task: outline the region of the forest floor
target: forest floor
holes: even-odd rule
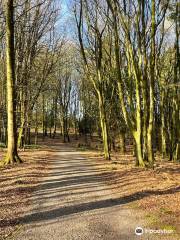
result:
[[[79,143],[79,140],[69,144],[64,144],[58,139],[47,139],[36,149],[27,149],[19,154],[25,162],[23,164],[5,168],[1,170],[0,181],[0,239],[33,240],[54,240],[58,240],[101,239],[105,240],[148,239],[179,239],[180,228],[179,224],[180,192],[179,194],[180,168],[178,164],[161,161],[157,162],[155,170],[145,170],[134,167],[134,158],[129,154],[120,156],[117,152],[112,154],[112,161],[107,161],[103,160],[101,153],[93,148],[86,147]],[[143,227],[145,233],[141,236],[135,236],[135,228],[139,226]],[[164,234],[156,233],[152,233],[152,230],[167,230]],[[4,155],[1,151],[0,155]],[[151,229],[151,233],[147,233]]]

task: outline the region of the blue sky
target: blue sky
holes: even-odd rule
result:
[[[66,29],[65,31],[68,38],[72,39],[74,35],[74,25],[72,21],[72,15],[70,9],[71,7],[70,2],[73,0],[57,0],[57,3],[61,2],[61,15],[59,20],[57,24],[57,29],[60,33],[63,29],[64,32],[64,28]]]
[[[69,13],[68,9],[67,5],[68,7],[69,1],[70,0],[62,0],[62,10],[64,14],[68,14]]]

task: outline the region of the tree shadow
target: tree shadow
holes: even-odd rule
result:
[[[172,187],[168,189],[156,190],[137,191],[131,194],[119,197],[112,195],[114,194],[109,195],[109,191],[115,188],[119,188],[122,196],[123,190],[123,186],[129,187],[134,187],[133,183],[138,180],[143,180],[143,184],[147,184],[149,180],[147,176],[137,175],[144,170],[133,169],[120,172],[117,177],[113,175],[113,180],[110,184],[106,184],[110,179],[112,175],[108,173],[102,173],[103,166],[103,162],[99,163],[91,162],[91,159],[87,159],[83,154],[79,153],[77,158],[76,151],[68,147],[65,149],[59,149],[60,145],[58,144],[52,148],[47,150],[52,153],[52,156],[47,156],[43,158],[42,163],[47,157],[49,165],[48,169],[50,172],[47,180],[41,179],[38,183],[38,190],[34,192],[35,197],[35,201],[48,203],[47,205],[37,209],[30,213],[26,212],[24,217],[14,217],[13,221],[0,220],[0,227],[3,226],[16,225],[17,223],[28,224],[43,224],[57,221],[61,218],[87,212],[101,209],[103,212],[106,209],[113,210],[110,208],[117,206],[122,206],[131,202],[139,200],[152,195],[157,195],[173,194],[179,191],[180,187]],[[78,195],[78,201],[75,200],[70,202],[69,201],[67,206],[65,200],[70,196]],[[24,192],[30,186],[19,186],[16,192]],[[3,193],[5,197],[9,197],[14,193],[8,190]],[[21,176],[20,169],[12,179],[16,180]],[[33,177],[32,171],[32,167],[28,168],[29,173],[28,177]],[[89,197],[90,193],[97,194],[96,199],[93,195]],[[87,193],[88,197],[82,198]],[[133,175],[127,178],[128,174]],[[103,194],[98,194],[101,190]],[[61,201],[64,201],[65,207]],[[101,166],[99,170],[97,166]],[[53,199],[58,200],[53,202]]]
[[[83,203],[75,205],[67,206],[54,209],[48,211],[38,212],[27,215],[26,216],[14,219],[14,224],[21,223],[23,224],[40,223],[44,221],[49,221],[58,219],[58,218],[70,215],[81,213],[88,211],[92,211],[94,210],[113,207],[115,206],[127,204],[134,201],[142,199],[145,197],[152,195],[156,195],[173,194],[180,191],[180,187],[173,187],[175,188],[171,188],[164,190],[155,191],[151,191],[137,192],[130,195],[117,198],[112,198]],[[5,226],[9,225],[9,222],[3,221],[2,224],[0,220],[0,226]]]

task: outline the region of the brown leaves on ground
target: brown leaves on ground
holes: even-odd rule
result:
[[[0,181],[0,239],[4,239],[15,231],[18,226],[18,224],[14,219],[21,215],[28,207],[30,203],[29,198],[32,192],[37,186],[38,182],[41,177],[47,173],[46,166],[47,162],[43,160],[46,158],[47,152],[39,149],[34,151],[30,150],[25,151],[20,153],[20,157],[25,161],[21,164],[17,164],[1,168]],[[0,158],[1,160],[4,152],[0,152]],[[9,222],[9,224],[6,223]]]
[[[108,173],[108,181],[105,179],[110,186],[115,195],[124,200],[129,206],[144,210],[144,217],[149,227],[153,227],[153,229],[161,229],[165,228],[170,229],[177,229],[175,230],[180,233],[179,224],[180,193],[179,192],[180,188],[179,184],[180,180],[180,168],[179,164],[173,163],[166,161],[161,161],[161,159],[157,159],[155,169],[143,169],[135,167],[135,159],[130,153],[130,152],[125,155],[121,155],[117,152],[112,154],[112,161],[104,161],[102,155],[96,148],[94,151],[87,151],[86,153],[104,173]],[[51,152],[48,148],[52,143],[52,142],[47,143],[45,151],[45,148],[33,151],[28,150],[19,154],[24,161],[24,163],[19,165],[9,166],[1,170],[0,181],[0,239],[4,239],[15,230],[15,226],[18,226],[14,219],[21,215],[23,212],[28,210],[29,200],[32,192],[37,186],[40,181],[40,177],[48,173],[47,162],[46,160]],[[55,140],[53,139],[53,144],[59,147],[60,141],[59,139]],[[70,143],[70,145],[77,147],[77,140]],[[77,151],[85,151],[89,148],[82,149],[78,147]],[[3,225],[3,221],[7,223]]]
[[[180,165],[177,163],[173,163],[159,159],[160,158],[156,159],[156,165],[155,169],[143,169],[135,167],[135,158],[130,154],[124,155],[120,155],[117,153],[113,153],[111,161],[107,161],[103,160],[101,156],[94,155],[92,158],[98,160],[105,167],[105,171],[109,172],[111,177],[108,180],[108,184],[112,185],[112,190],[122,198],[128,199],[130,198],[129,204],[133,207],[140,209],[144,211],[144,215],[147,221],[149,227],[152,227],[158,229],[171,229],[176,230],[177,233],[180,233],[180,228],[179,224],[180,220],[180,184]]]

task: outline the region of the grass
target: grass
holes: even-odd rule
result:
[[[176,232],[176,227],[171,225],[162,225],[161,228],[165,230],[174,230],[172,231]]]
[[[160,212],[166,214],[172,214],[172,211],[166,208],[162,207],[161,209],[160,207]]]
[[[147,214],[146,216],[145,214],[145,218],[147,219],[149,225],[154,225],[158,223],[159,221],[158,217],[156,215],[152,214]]]
[[[130,203],[129,202],[129,206],[133,209],[139,209],[139,206],[137,201],[135,201]]]
[[[148,226],[153,227],[157,227],[157,225],[159,229],[168,230],[172,230],[175,234],[177,230],[175,226],[168,224],[162,224],[161,221],[160,217],[156,216],[158,215],[152,214],[149,214],[145,215],[146,220],[147,218]],[[165,209],[166,213],[170,214],[170,212]]]
[[[87,147],[81,146],[77,148],[77,151],[87,151],[89,149],[85,148]]]
[[[32,144],[33,145],[25,145],[25,149],[38,149],[42,146],[39,145],[36,145]]]
[[[6,145],[4,143],[0,142],[0,148],[6,148]]]
[[[31,144],[29,145],[25,145],[25,148],[28,149],[38,149],[42,146],[39,145]],[[0,148],[2,149],[7,147],[4,143],[0,142]]]

